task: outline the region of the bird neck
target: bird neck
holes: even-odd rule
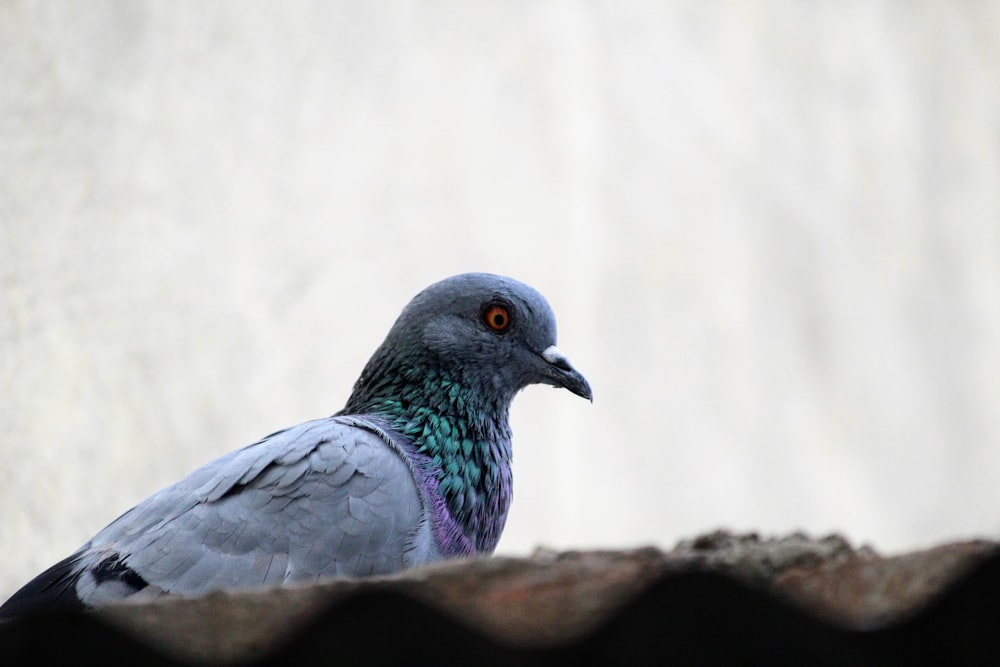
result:
[[[509,400],[489,398],[454,379],[440,369],[411,365],[362,377],[342,414],[371,414],[385,419],[391,427],[409,439],[418,465],[444,500],[448,512],[463,534],[457,541],[469,543],[472,552],[490,553],[494,550],[504,526],[511,498],[511,435],[508,420]]]

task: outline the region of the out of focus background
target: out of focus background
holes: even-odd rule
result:
[[[560,346],[593,383],[595,402],[537,386],[514,402],[515,501],[499,553],[525,555],[540,545],[556,548],[663,546],[711,529],[832,532],[890,553],[956,538],[1000,535],[1000,2],[517,1],[508,2],[12,1],[0,2],[0,599],[78,546],[122,511],[206,461],[279,428],[340,409],[362,367],[410,296],[440,278],[471,269],[509,274],[546,294],[560,319]]]

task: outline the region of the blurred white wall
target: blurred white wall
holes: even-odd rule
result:
[[[593,406],[566,393],[531,387],[514,404],[516,501],[500,551],[672,543],[706,529],[837,532],[887,551],[1000,532],[1000,117],[1000,2],[660,2],[168,2],[50,1],[0,3],[0,598],[78,546],[123,510],[206,461],[279,428],[340,409],[360,369],[410,296],[432,281],[467,269],[505,273],[535,285],[548,296],[560,319],[560,344],[596,388]]]

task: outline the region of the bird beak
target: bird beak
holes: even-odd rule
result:
[[[545,349],[540,355],[546,363],[546,382],[554,386],[566,388],[573,393],[593,402],[593,395],[589,384],[585,377],[573,367],[567,358],[554,344]]]

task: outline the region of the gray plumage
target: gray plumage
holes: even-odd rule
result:
[[[91,607],[134,595],[199,595],[217,589],[312,581],[322,577],[378,575],[445,558],[492,552],[502,530],[510,500],[510,442],[507,409],[514,394],[529,383],[542,382],[566,388],[589,399],[590,386],[555,347],[555,320],[547,303],[534,289],[511,279],[487,274],[462,274],[430,286],[410,302],[364,370],[345,409],[333,416],[296,425],[217,459],[123,513],[75,553],[32,580],[0,608],[0,617],[47,609]]]
[[[92,538],[91,545],[116,545],[107,551],[93,552],[98,563],[123,545],[128,544],[127,566],[148,582],[175,594],[194,595],[216,589],[312,580],[322,576],[383,574],[441,557],[435,550],[421,511],[422,503],[402,453],[371,424],[346,416],[303,423],[217,460],[141,503]],[[103,602],[109,591],[102,591],[102,582],[86,569],[76,588],[84,603]]]

